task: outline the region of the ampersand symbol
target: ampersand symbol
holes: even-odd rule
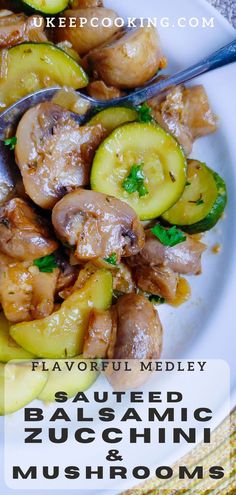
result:
[[[117,450],[109,450],[107,455],[106,460],[111,461],[122,461],[123,459],[123,458],[120,454],[119,456],[119,451]]]

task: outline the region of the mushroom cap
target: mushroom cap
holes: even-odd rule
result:
[[[115,34],[107,43],[93,50],[86,56],[85,61],[88,66],[98,78],[103,80],[106,84],[120,88],[134,88],[142,85],[156,74],[163,61],[163,58],[158,35],[155,27],[145,27],[143,28],[137,28],[127,32],[124,30]]]
[[[135,212],[130,206],[116,198],[97,192],[90,190],[78,189],[63,197],[55,206],[52,213],[52,222],[57,235],[64,242],[72,246],[76,246],[75,255],[80,261],[85,261],[100,257],[108,258],[115,252],[117,261],[123,256],[130,256],[139,252],[144,245],[145,237],[142,225]]]
[[[95,151],[104,136],[104,131],[101,125],[91,126],[81,126],[71,117],[71,113],[60,106],[49,102],[43,102],[27,111],[19,122],[16,134],[17,142],[15,148],[15,158],[21,172],[25,189],[30,198],[38,205],[43,208],[52,208],[57,201],[66,193],[80,186],[88,185],[91,165]]]
[[[143,296],[133,293],[121,297],[113,308],[113,319],[115,323],[116,331],[116,338],[113,339],[114,347],[109,349],[109,357],[116,359],[157,359],[160,357],[162,348],[162,326],[157,312],[154,308],[152,303]]]
[[[31,206],[25,201],[19,198],[14,198],[7,202],[2,206],[0,208],[0,251],[5,254],[17,260],[33,260],[50,254],[58,248],[58,243],[51,237],[44,220],[44,222],[41,217],[39,217]]]

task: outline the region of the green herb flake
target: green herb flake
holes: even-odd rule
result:
[[[112,253],[108,258],[104,258],[104,261],[112,265],[116,265],[117,263],[117,257],[116,253]]]
[[[204,204],[204,201],[202,197],[202,194],[200,194],[200,196],[197,200],[193,201],[189,201],[189,203],[196,204],[198,206]]]
[[[172,228],[167,229],[163,227],[159,224],[156,224],[151,230],[153,234],[157,237],[162,244],[166,246],[172,247],[176,245],[185,241],[186,239],[186,235],[175,226],[171,227]]]
[[[200,205],[204,204],[204,200],[201,198],[200,198],[196,201],[196,205]]]
[[[135,193],[133,192],[138,192],[140,198],[148,194],[148,191],[146,187],[144,182],[145,178],[144,172],[143,172],[142,168],[144,164],[143,163],[141,164],[136,164],[132,165],[131,169],[129,174],[123,182],[122,185],[123,189],[130,194]]]
[[[7,146],[9,146],[10,150],[14,150],[15,146],[17,142],[17,140],[16,136],[14,136],[10,138],[4,140],[4,144]]]
[[[191,182],[187,181],[185,185],[186,186],[190,186],[191,184]]]
[[[164,304],[166,302],[165,298],[157,295],[152,294],[148,296],[150,297],[148,298],[150,302],[157,304]]]
[[[152,110],[150,106],[146,103],[143,104],[135,107],[135,108],[138,114],[138,118],[139,122],[147,123],[153,121],[152,112]]]
[[[54,269],[58,267],[58,265],[56,259],[55,254],[51,254],[44,257],[37,259],[34,260],[33,264],[38,267],[40,272],[47,273],[52,273]]]

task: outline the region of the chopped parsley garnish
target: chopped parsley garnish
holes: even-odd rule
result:
[[[10,150],[14,150],[15,146],[17,142],[17,140],[16,136],[14,136],[10,138],[4,140],[4,144],[7,146],[9,146]]]
[[[48,273],[52,273],[54,269],[58,267],[58,265],[56,259],[55,254],[51,254],[44,257],[40,258],[34,260],[33,264],[38,267],[40,272]]]
[[[165,298],[157,295],[151,294],[148,299],[150,300],[148,301],[158,304],[164,304],[165,302]]]
[[[135,107],[135,108],[138,113],[138,118],[139,122],[143,122],[145,123],[152,122],[153,120],[151,107],[146,103],[141,104],[143,105],[139,105]]]
[[[199,205],[204,204],[204,200],[201,198],[200,198],[196,201],[196,205]]]
[[[117,257],[116,253],[112,253],[108,258],[104,258],[104,261],[113,265],[116,265],[117,263]]]
[[[122,184],[123,189],[130,194],[135,193],[133,192],[138,192],[140,198],[148,194],[148,191],[144,183],[145,177],[144,173],[142,169],[143,164],[133,164],[131,168],[129,175],[124,180]]]
[[[200,205],[204,204],[204,201],[202,197],[202,194],[200,194],[200,196],[197,200],[193,201],[189,201],[189,203],[196,204],[197,206]]]
[[[172,227],[168,229],[166,229],[159,224],[156,224],[151,230],[153,234],[157,237],[162,244],[166,246],[172,247],[176,245],[185,241],[186,239],[186,235],[175,226]]]

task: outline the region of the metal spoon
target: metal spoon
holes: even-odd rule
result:
[[[75,113],[71,112],[74,119],[81,124],[84,124],[97,107],[104,109],[113,106],[137,106],[173,86],[189,81],[198,76],[236,61],[236,39],[230,43],[192,66],[167,78],[154,83],[139,89],[123,97],[107,100],[97,100],[85,95],[81,92],[77,92],[80,97],[89,103],[87,112],[83,115],[79,115]],[[6,136],[6,132],[10,127],[14,129],[17,125],[22,115],[30,108],[44,101],[51,100],[58,90],[58,86],[51,88],[46,88],[32,94],[28,95],[15,103],[0,114],[0,183],[9,188],[14,188],[16,169],[12,155],[8,147],[4,145],[3,141]]]

